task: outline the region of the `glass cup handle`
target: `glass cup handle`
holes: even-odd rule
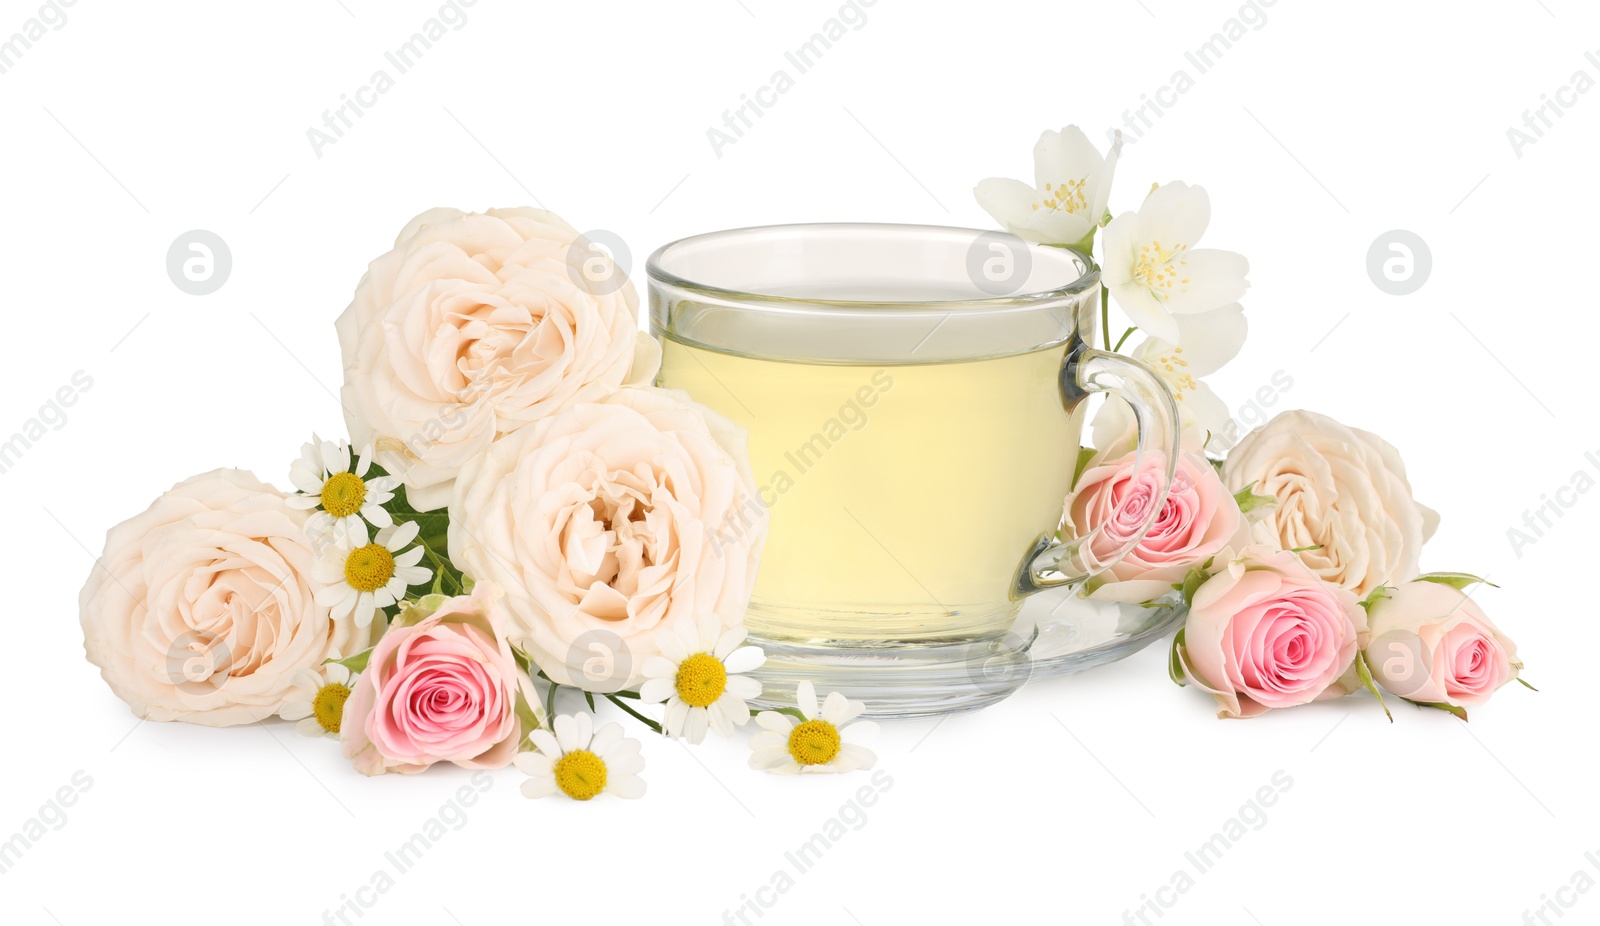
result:
[[[1159,376],[1145,364],[1115,353],[1089,348],[1081,342],[1067,355],[1060,372],[1060,388],[1066,412],[1070,415],[1091,393],[1104,392],[1129,402],[1137,424],[1136,473],[1152,472],[1158,482],[1157,492],[1131,533],[1123,534],[1125,539],[1110,550],[1104,549],[1105,524],[1085,536],[1069,538],[1043,534],[1037,539],[1023,561],[1012,593],[1016,599],[1042,590],[1083,581],[1107,570],[1136,547],[1157,519],[1173,482],[1181,439],[1179,415],[1173,394]]]

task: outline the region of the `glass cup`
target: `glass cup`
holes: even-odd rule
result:
[[[1081,581],[1110,567],[1139,541],[1159,511],[1172,477],[1178,434],[1176,404],[1162,381],[1140,362],[1093,348],[1102,297],[1098,271],[1081,252],[1030,243],[1009,234],[947,227],[874,224],[815,224],[738,229],[685,238],[656,250],[648,264],[651,326],[664,345],[658,385],[680,389],[745,428],[758,495],[740,510],[768,509],[769,531],[746,622],[751,637],[768,652],[764,697],[779,702],[801,678],[866,701],[877,716],[912,716],[978,707],[1008,695],[1024,679],[1027,641],[1008,634],[1028,593]],[[1141,463],[1156,472],[1160,491],[1147,510],[1122,513],[1117,538],[1063,534],[1063,503],[1076,474],[1089,394],[1118,395],[1133,407]],[[717,529],[733,535],[755,523],[741,517]]]

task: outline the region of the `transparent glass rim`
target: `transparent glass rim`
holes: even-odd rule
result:
[[[769,311],[826,314],[872,310],[892,310],[949,315],[1045,310],[1061,304],[1075,304],[1099,285],[1100,272],[1090,256],[1074,248],[1038,244],[1004,232],[956,226],[895,223],[788,223],[726,229],[684,237],[658,247],[647,259],[646,274],[650,281],[704,297]],[[845,233],[908,237],[1006,235],[1035,253],[1049,253],[1075,260],[1081,268],[1079,275],[1066,285],[1007,294],[956,299],[834,299],[760,292],[759,288],[730,288],[687,278],[664,267],[676,252],[729,239],[757,239],[762,236],[804,233],[820,237]]]

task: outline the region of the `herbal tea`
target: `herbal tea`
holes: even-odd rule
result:
[[[659,384],[682,390],[749,430],[750,459],[762,499],[770,509],[770,530],[746,624],[754,634],[799,642],[972,640],[1004,634],[1017,612],[1008,592],[1029,546],[1041,533],[1056,529],[1077,455],[1082,414],[1065,415],[1057,381],[1067,345],[989,359],[923,364],[816,364],[761,359],[686,345],[666,334]]]

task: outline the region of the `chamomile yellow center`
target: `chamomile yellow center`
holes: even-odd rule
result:
[[[335,518],[342,518],[355,514],[360,511],[366,495],[366,484],[360,477],[351,472],[341,472],[330,476],[324,484],[321,494],[321,504],[323,509]]]
[[[344,576],[350,586],[359,592],[372,592],[383,587],[394,575],[395,565],[391,552],[382,545],[374,543],[353,550],[347,558],[344,569]]]
[[[343,708],[351,692],[347,686],[339,683],[330,683],[319,689],[313,700],[313,715],[324,730],[336,734],[340,732]]]
[[[788,752],[802,766],[826,764],[834,759],[840,751],[841,741],[837,728],[827,721],[814,719],[799,724],[789,733]]]
[[[727,676],[725,668],[719,660],[707,653],[696,653],[681,662],[676,675],[675,684],[679,698],[692,707],[705,708],[715,703],[722,695],[726,689]]]
[[[557,785],[563,792],[574,800],[585,801],[591,799],[601,793],[606,785],[607,773],[605,764],[597,755],[587,750],[576,750],[563,755],[554,765],[554,775]]]

